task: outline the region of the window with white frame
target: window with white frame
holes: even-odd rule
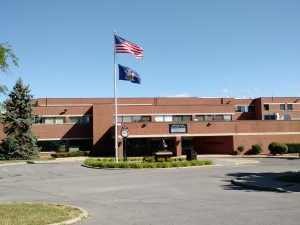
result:
[[[64,124],[65,122],[65,117],[43,117],[40,122],[43,124]]]

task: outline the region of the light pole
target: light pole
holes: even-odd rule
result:
[[[123,138],[123,161],[126,162],[127,160],[127,151],[126,153],[127,147],[127,139],[129,135],[129,129],[126,127],[122,127],[121,131],[121,135]]]

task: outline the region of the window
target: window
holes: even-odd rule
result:
[[[79,117],[81,116],[77,116],[75,117],[70,117],[69,120],[70,118],[70,123],[75,124],[89,124],[89,116],[83,116]]]
[[[169,116],[164,116],[164,120],[165,122],[169,122],[173,121],[173,117],[168,115]]]
[[[238,112],[255,112],[255,108],[254,105],[237,105],[235,111]]]
[[[269,109],[269,104],[264,104],[263,106],[264,110],[268,111]]]
[[[123,116],[123,121],[121,122],[132,122],[132,117],[130,116]]]
[[[45,117],[41,119],[41,123],[44,124],[64,124],[65,122],[65,118],[63,117]]]
[[[224,115],[223,118],[224,121],[231,121],[232,119],[232,115]]]
[[[177,115],[173,116],[173,121],[191,121],[191,116],[189,115]]]
[[[118,120],[117,120],[119,123],[124,122],[150,122],[151,120],[151,116],[118,116]]]
[[[203,115],[196,115],[196,117],[195,118],[199,121],[204,121],[205,120],[205,116]]]
[[[253,105],[249,105],[248,108],[248,112],[255,112],[255,106]]]
[[[169,115],[161,115],[159,116],[155,116],[155,122],[172,122],[173,120],[173,116]]]
[[[231,121],[232,119],[232,115],[226,115],[219,114],[215,115],[196,115],[195,117],[197,121]]]
[[[277,119],[276,115],[272,114],[274,115],[264,115],[264,120],[276,120]]]
[[[163,122],[164,120],[164,116],[155,116],[155,119],[154,117],[155,122]]]
[[[213,118],[214,121],[222,121],[223,119],[223,115],[214,115]]]
[[[280,110],[285,110],[285,104],[280,104]]]
[[[213,121],[213,115],[205,115],[205,121]]]
[[[177,122],[190,121],[192,120],[192,116],[190,115],[172,115],[174,116],[170,115],[158,115],[160,116],[155,116],[154,118],[155,122],[173,122],[171,121]]]
[[[122,122],[122,116],[118,116],[117,118],[117,122],[120,123]],[[115,117],[114,116],[114,118],[115,118]]]
[[[293,104],[287,104],[287,110],[292,111],[293,109]]]
[[[151,122],[151,116],[142,116],[141,121],[144,122]]]

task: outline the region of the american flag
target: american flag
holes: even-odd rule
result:
[[[132,54],[138,59],[142,59],[143,55],[143,49],[139,46],[118,36],[116,34],[115,36],[115,49],[116,53],[127,53]]]

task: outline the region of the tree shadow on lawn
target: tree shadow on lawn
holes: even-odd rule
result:
[[[230,177],[230,180],[226,185],[222,185],[225,190],[236,190],[251,191],[249,190],[256,191],[275,191],[277,190],[281,192],[281,190],[289,192],[300,192],[300,172],[295,172],[290,171],[277,173],[272,172],[262,173],[248,173],[242,172],[230,173],[226,175]],[[234,179],[237,180],[240,185],[234,184],[230,181]]]

